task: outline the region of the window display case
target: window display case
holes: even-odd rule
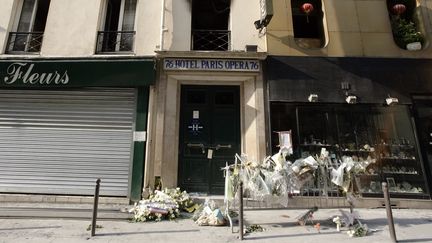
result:
[[[356,163],[368,164],[364,172],[355,175],[356,183],[361,194],[368,197],[382,197],[381,182],[388,181],[391,197],[429,198],[423,166],[416,143],[414,132],[410,119],[408,107],[400,105],[391,107],[375,105],[331,105],[271,103],[271,127],[272,131],[285,130],[293,130],[293,160],[297,158],[304,158],[310,155],[318,157],[322,147],[328,151],[332,167],[336,169],[347,157]],[[322,187],[321,182],[317,179],[309,187]],[[329,188],[328,193],[338,188],[328,184]],[[277,152],[277,143],[273,143],[273,152]]]

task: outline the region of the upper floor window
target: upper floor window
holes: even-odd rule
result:
[[[231,0],[192,0],[192,50],[226,51],[230,49],[230,32],[228,29]]]
[[[292,0],[291,3],[294,34],[295,41],[300,47],[307,48],[320,48],[324,47],[326,41],[325,39],[324,26],[323,22],[324,14],[322,10],[322,5],[321,0]]]
[[[402,49],[415,50],[420,50],[425,41],[424,34],[420,32],[419,23],[422,19],[421,12],[415,10],[418,8],[418,4],[416,0],[387,0],[387,5],[392,26],[392,30],[395,43]]]
[[[40,53],[46,23],[50,0],[23,0],[19,2],[18,10],[13,28],[15,32],[10,32],[7,45],[7,53]]]
[[[101,26],[101,31],[98,32],[97,45],[96,53],[130,52],[132,52],[134,43],[135,34],[134,27],[136,10],[137,0],[107,0],[105,3],[103,22]]]

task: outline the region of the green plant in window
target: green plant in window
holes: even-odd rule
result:
[[[415,25],[414,22],[406,20],[402,18],[398,18],[393,21],[393,26],[394,36],[396,41],[398,45],[404,48],[406,48],[407,44],[415,42],[419,42],[423,44],[424,38],[422,34],[418,31],[417,30]]]

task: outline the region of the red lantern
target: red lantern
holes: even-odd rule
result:
[[[308,15],[314,10],[314,6],[310,3],[305,3],[301,5],[301,11],[305,13],[307,15]]]
[[[397,4],[393,5],[392,9],[394,14],[398,15],[398,16],[402,14],[406,11],[406,6],[403,4]]]
[[[314,6],[310,3],[305,3],[301,5],[301,11],[305,13],[307,18],[307,23],[309,23],[309,21],[308,17],[310,13],[314,10]]]

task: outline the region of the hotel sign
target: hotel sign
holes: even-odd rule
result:
[[[248,60],[226,59],[176,59],[166,58],[163,64],[164,70],[173,70],[177,71],[184,70],[209,71],[224,71],[259,72],[260,70],[260,64],[259,60]]]

